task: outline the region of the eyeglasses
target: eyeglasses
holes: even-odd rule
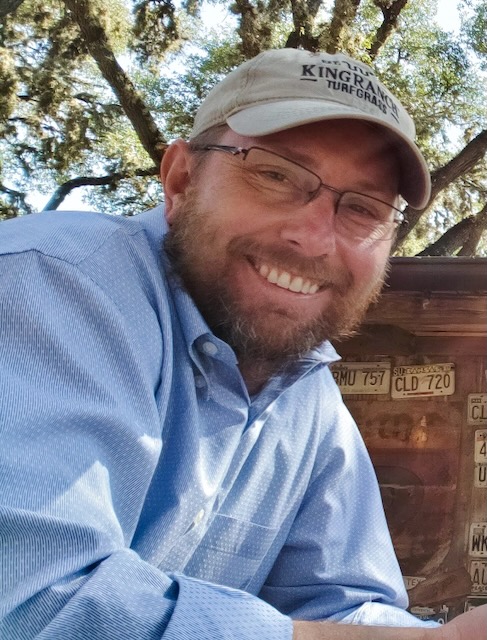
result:
[[[337,195],[335,206],[335,231],[343,236],[356,239],[387,240],[392,238],[397,228],[405,220],[402,211],[389,203],[368,195],[351,191],[342,192],[331,186],[324,183],[318,175],[297,163],[276,153],[254,146],[247,149],[239,147],[212,144],[203,146],[192,146],[193,151],[218,151],[230,154],[240,161],[243,179],[256,193],[262,202],[271,206],[287,206],[306,205],[316,198],[322,188],[330,191]]]

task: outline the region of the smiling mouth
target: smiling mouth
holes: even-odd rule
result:
[[[270,283],[289,291],[306,295],[311,295],[316,293],[320,288],[320,284],[307,278],[297,275],[292,274],[285,270],[263,263],[254,265],[257,272]]]

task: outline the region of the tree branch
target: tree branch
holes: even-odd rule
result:
[[[19,210],[23,210],[25,213],[30,214],[34,211],[31,205],[26,200],[26,193],[22,192],[6,187],[4,184],[0,183],[0,194],[4,193],[8,201],[12,204],[14,213],[6,213],[6,209],[10,208],[2,205],[0,200],[0,218],[7,217],[15,217]]]
[[[307,0],[291,0],[291,8],[293,19],[294,29],[289,35],[286,42],[286,47],[296,48],[301,47],[310,51],[317,51],[319,46],[319,39],[312,35],[314,22],[318,8],[321,3],[315,3],[311,6]]]
[[[259,54],[265,48],[265,34],[263,37],[261,22],[262,17],[256,7],[248,0],[236,0],[234,7],[234,12],[240,15],[239,25],[237,31],[241,39],[241,49],[244,59],[249,59]],[[269,37],[270,33],[266,34]]]
[[[326,36],[322,37],[320,45],[329,53],[337,53],[341,48],[345,33],[355,18],[360,4],[360,0],[335,0],[331,21]]]
[[[431,176],[432,184],[432,200],[444,189],[455,180],[471,170],[487,153],[487,129],[485,129],[474,138],[453,158],[445,165],[433,171]]]
[[[123,109],[133,126],[144,148],[154,163],[159,164],[163,151],[167,145],[162,137],[154,120],[147,107],[131,81],[117,61],[109,43],[108,37],[89,0],[65,0],[66,5],[80,29],[89,52],[97,64],[103,76],[117,96]]]
[[[381,47],[385,44],[387,40],[397,28],[398,17],[403,9],[406,5],[408,0],[394,0],[393,2],[381,0],[374,0],[374,4],[382,11],[383,17],[383,21],[376,33],[375,38],[368,51],[372,61],[376,57]]]
[[[438,240],[427,247],[421,252],[416,255],[421,256],[449,256],[453,255],[460,249],[457,255],[470,256],[474,255],[478,244],[482,235],[487,229],[487,202],[482,209],[475,215],[468,216],[446,231]]]
[[[468,238],[466,240],[457,255],[460,256],[466,256],[470,257],[476,255],[477,248],[483,234],[487,229],[487,202],[479,213],[475,216],[475,220]]]
[[[408,223],[405,227],[399,229],[398,237],[394,248],[397,249],[402,245],[406,237],[419,221],[422,215],[442,190],[449,186],[454,181],[472,169],[483,159],[487,152],[487,130],[483,130],[474,138],[453,158],[445,165],[433,171],[431,175],[432,185],[432,191],[430,201],[425,209],[417,210],[407,206],[405,213]]]
[[[0,18],[2,18],[9,14],[13,12],[22,4],[23,0],[0,0]]]
[[[135,176],[140,177],[152,176],[158,174],[158,167],[156,166],[147,169],[139,170],[135,172],[119,172],[112,174],[98,177],[88,176],[83,176],[72,179],[60,185],[43,209],[43,211],[56,210],[73,189],[85,186],[98,186],[113,185],[122,180]]]

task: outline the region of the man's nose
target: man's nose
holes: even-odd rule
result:
[[[297,205],[293,213],[286,218],[281,231],[281,238],[293,245],[294,249],[300,251],[304,255],[312,257],[331,255],[336,252],[336,235],[335,228],[336,194],[322,189],[317,197],[310,202],[301,206]]]

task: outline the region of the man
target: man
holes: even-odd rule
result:
[[[401,221],[400,196],[419,208],[429,200],[429,179],[426,166],[413,141],[414,128],[408,114],[366,66],[345,56],[285,50],[269,51],[242,65],[213,90],[200,108],[189,144],[179,140],[169,147],[162,163],[167,234],[160,208],[126,219],[82,213],[48,213],[2,224],[0,290],[1,519],[3,561],[0,638],[283,639],[481,639],[485,635],[485,609],[458,618],[443,628],[430,628],[404,611],[407,600],[387,529],[374,473],[358,431],[342,402],[327,365],[337,357],[328,340],[350,333],[380,289],[394,233]]]

